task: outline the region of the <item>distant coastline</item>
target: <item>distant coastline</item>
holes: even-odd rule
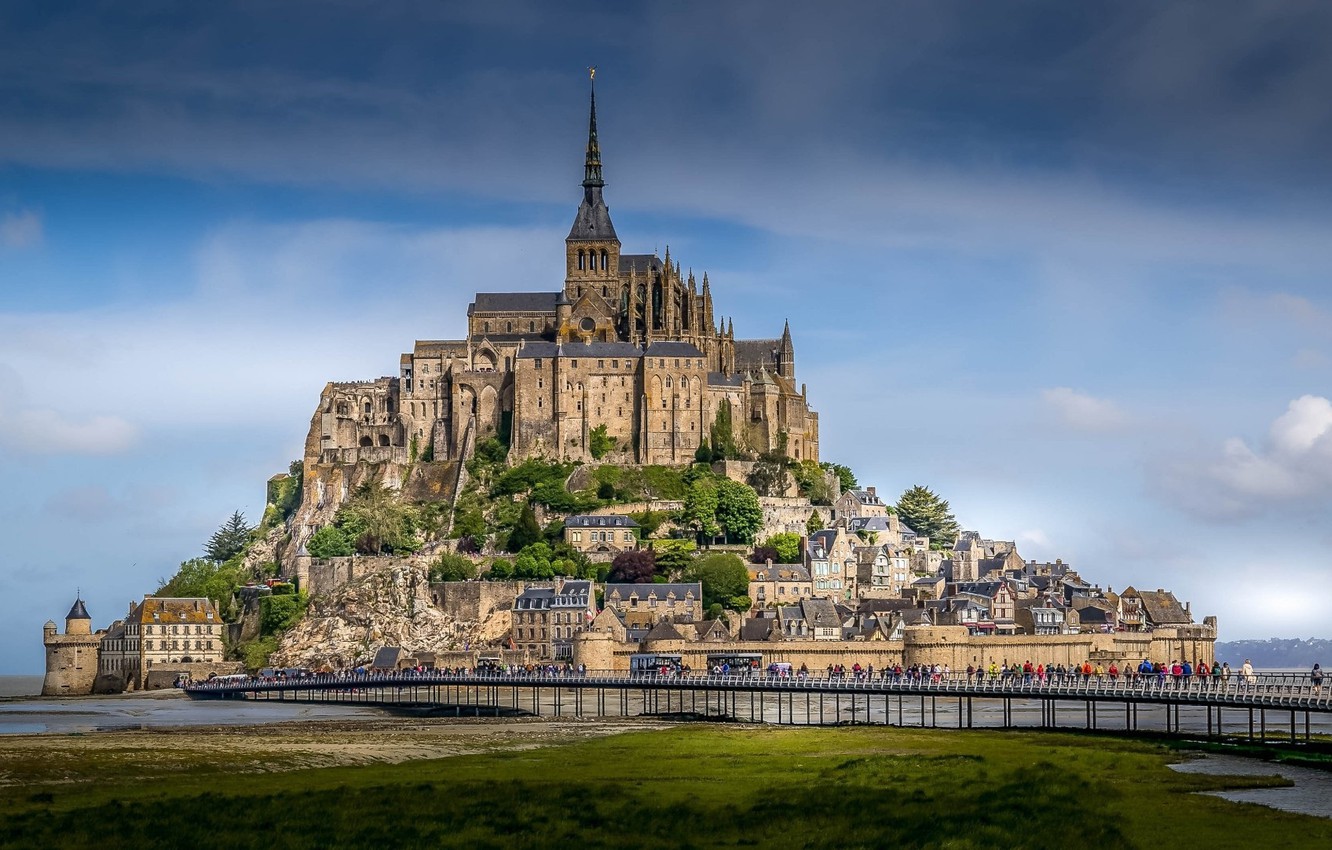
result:
[[[14,697],[40,696],[44,677],[40,675],[20,675],[0,676],[0,699]]]

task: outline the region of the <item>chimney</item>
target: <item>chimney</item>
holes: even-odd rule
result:
[[[877,495],[875,486],[866,486],[866,492],[872,497],[876,497]]]

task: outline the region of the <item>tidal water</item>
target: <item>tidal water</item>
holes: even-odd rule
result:
[[[1234,756],[1209,754],[1205,757],[1170,766],[1178,772],[1236,776],[1262,776],[1279,775],[1296,783],[1290,787],[1208,792],[1201,792],[1236,802],[1252,803],[1291,812],[1328,818],[1332,818],[1332,772]]]

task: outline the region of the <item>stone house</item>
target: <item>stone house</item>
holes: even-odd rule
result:
[[[703,619],[701,583],[656,583],[628,584],[622,583],[606,584],[604,594],[604,606],[614,609],[626,618],[627,623],[632,616],[646,617],[655,622],[666,620],[677,622],[694,622]]]
[[[849,489],[843,492],[835,502],[833,508],[833,519],[847,519],[855,517],[886,517],[893,513],[888,506],[877,495],[876,488],[871,486],[861,489]]]
[[[853,599],[857,572],[854,548],[860,541],[848,533],[843,526],[818,531],[809,537],[804,554],[804,562],[811,575],[816,595],[845,599]]]
[[[596,616],[595,599],[591,582],[584,580],[562,580],[554,586],[528,586],[515,599],[512,614],[512,639],[514,648],[524,650],[532,657],[544,660],[569,660],[572,656],[573,637],[586,629]]]
[[[1191,625],[1193,619],[1187,603],[1181,604],[1172,592],[1161,589],[1154,591],[1139,591],[1131,586],[1124,589],[1119,595],[1121,612],[1137,612],[1136,622],[1121,614],[1121,619],[1127,630],[1148,631],[1163,627]]]
[[[572,548],[587,555],[603,555],[611,557],[625,550],[638,548],[638,524],[628,516],[617,514],[604,515],[576,515],[568,517],[565,521],[563,540]]]
[[[809,571],[804,566],[795,564],[774,564],[768,562],[763,565],[749,565],[749,579],[747,594],[754,608],[762,608],[796,603],[813,596],[813,584]]]
[[[154,668],[221,663],[224,654],[222,618],[211,600],[204,598],[162,598],[146,595],[140,603],[132,604],[126,618],[107,633],[107,639],[101,649],[99,668],[106,673],[117,673],[128,689],[142,689]]]

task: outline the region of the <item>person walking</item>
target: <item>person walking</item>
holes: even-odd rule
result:
[[[1241,668],[1241,675],[1243,680],[1246,685],[1252,685],[1256,679],[1250,659],[1246,659]]]
[[[1319,663],[1314,663],[1313,667],[1310,674],[1310,680],[1315,692],[1321,692],[1321,688],[1324,676],[1323,671]]]

